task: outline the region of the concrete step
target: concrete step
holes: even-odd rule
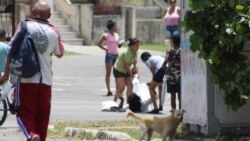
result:
[[[61,32],[61,34],[62,38],[66,38],[64,39],[71,38],[75,38],[79,37],[78,34],[77,34],[74,32]]]
[[[55,11],[53,11],[53,15],[56,14],[61,14],[59,12]]]
[[[73,45],[83,45],[83,39],[79,38],[70,38],[66,39],[62,39],[62,42],[66,44]]]
[[[62,16],[59,14],[53,14],[53,18],[60,18]]]
[[[72,27],[66,24],[56,24],[55,27],[58,28],[70,28]]]
[[[54,18],[52,22],[53,23],[65,23],[65,19],[61,18]]]
[[[52,21],[51,23],[54,25],[66,25],[65,21]]]
[[[53,13],[54,15],[53,19],[51,23],[58,29],[61,34],[62,40],[63,43],[71,45],[83,45],[83,41],[84,41],[83,39],[79,38],[79,34],[78,33],[73,31],[70,25],[68,24],[67,23],[65,19],[60,16],[62,15],[58,12],[55,12]]]
[[[72,31],[71,27],[66,28],[60,27],[61,28],[56,28],[61,32],[68,32]]]

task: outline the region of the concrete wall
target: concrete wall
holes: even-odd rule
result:
[[[136,25],[136,37],[142,41],[143,43],[154,44],[164,44],[165,40],[165,34],[164,25],[161,19],[154,19],[142,20],[138,19]]]
[[[161,11],[160,7],[136,7],[136,15],[137,19],[160,19],[161,17]]]
[[[163,44],[165,40],[165,31],[164,26],[162,20],[157,17],[161,17],[159,8],[151,7],[147,8],[131,6],[122,6],[122,15],[111,15],[93,16],[93,5],[89,4],[81,5],[73,5],[69,4],[66,0],[55,0],[54,2],[56,10],[58,10],[71,26],[73,30],[79,32],[79,34],[84,40],[85,44],[95,44],[99,40],[101,36],[106,30],[106,22],[111,19],[117,22],[118,28],[118,32],[122,40],[123,39],[127,39],[131,37],[137,37],[144,43]]]
[[[127,7],[123,7],[123,16],[125,19],[125,28],[126,26],[125,33],[125,37],[127,38],[132,37],[136,37],[140,39],[143,43],[152,44],[164,44],[165,40],[165,32],[164,25],[162,19],[159,19],[160,15],[161,16],[159,8],[155,8],[149,7],[150,8],[145,8],[130,6],[125,6]]]
[[[122,18],[123,16],[125,20],[124,21],[125,27],[124,31],[125,29],[125,39],[127,39],[131,37],[136,37],[136,11],[135,7],[128,6],[126,7],[122,7]]]
[[[81,5],[81,10],[79,14],[80,16],[80,34],[83,39],[84,39],[84,43],[87,44],[93,44],[92,36],[93,22],[93,5],[91,4],[84,4],[86,5]]]
[[[30,6],[26,4],[18,3],[15,8],[16,8],[15,14],[16,16],[15,25],[18,25],[19,22],[25,20],[26,17],[30,15]]]
[[[161,19],[157,19],[159,14],[160,17],[160,9],[158,8],[152,7],[146,8],[130,6],[123,6],[122,9],[122,15],[112,15],[94,16],[93,23],[93,28],[92,35],[93,43],[95,43],[99,40],[101,36],[106,30],[106,24],[107,20],[112,19],[117,22],[118,28],[118,32],[122,39],[127,39],[132,37],[136,37],[142,41],[143,43],[160,44],[164,44],[165,40],[165,32],[164,25]],[[144,14],[146,13],[151,13],[149,14]]]
[[[102,16],[94,16],[93,19],[93,23],[92,40],[93,40],[92,43],[96,44],[99,40],[103,33],[107,31],[106,24],[108,20],[112,20],[116,22],[117,23],[118,33],[120,35],[121,39],[124,39],[124,35],[123,28],[124,30],[124,25],[122,21],[122,19],[120,15],[104,15]]]

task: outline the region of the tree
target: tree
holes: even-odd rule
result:
[[[190,37],[192,51],[199,51],[199,57],[204,58],[212,72],[213,76],[213,82],[219,86],[223,91],[225,103],[230,110],[236,111],[245,104],[249,98],[250,92],[250,74],[249,65],[247,62],[248,57],[246,55],[243,51],[245,43],[250,40],[250,6],[249,1],[245,2],[238,0],[189,0],[189,4],[191,8],[185,15],[183,25],[186,31],[192,31],[193,33]]]

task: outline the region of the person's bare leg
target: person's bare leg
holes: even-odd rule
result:
[[[149,89],[151,98],[153,105],[153,106],[155,110],[158,109],[157,103],[156,100],[156,95],[155,88],[157,87],[157,83],[156,82],[152,80],[150,83]]]
[[[178,97],[179,105],[179,109],[181,109],[181,94],[182,93],[178,92]]]
[[[107,64],[106,62],[105,66],[106,70],[105,80],[108,94],[112,93],[111,92],[110,85],[110,77],[112,68],[112,64]]]
[[[162,110],[162,106],[163,106],[161,102],[161,100],[162,94],[161,96],[162,92],[162,83],[158,83],[158,87],[159,97],[159,110]]]
[[[126,94],[127,98],[130,94],[132,94],[133,85],[132,84],[132,78],[131,77],[127,77],[126,79],[125,77],[125,83],[127,87],[127,94],[126,92],[127,96]]]
[[[176,93],[171,93],[171,107],[172,109],[176,109],[176,101],[175,103],[176,97]]]
[[[123,98],[123,94],[122,94],[125,88],[125,78],[124,77],[120,77],[115,79],[116,85],[116,92],[114,97],[114,101],[117,101],[118,97],[121,101],[119,105],[119,107],[122,107],[124,99]]]

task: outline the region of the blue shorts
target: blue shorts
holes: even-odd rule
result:
[[[117,59],[118,55],[109,54],[107,53],[105,57],[105,63],[108,64],[114,64]]]
[[[172,39],[174,35],[179,35],[179,31],[178,26],[166,26],[166,31],[170,33],[170,38]]]

